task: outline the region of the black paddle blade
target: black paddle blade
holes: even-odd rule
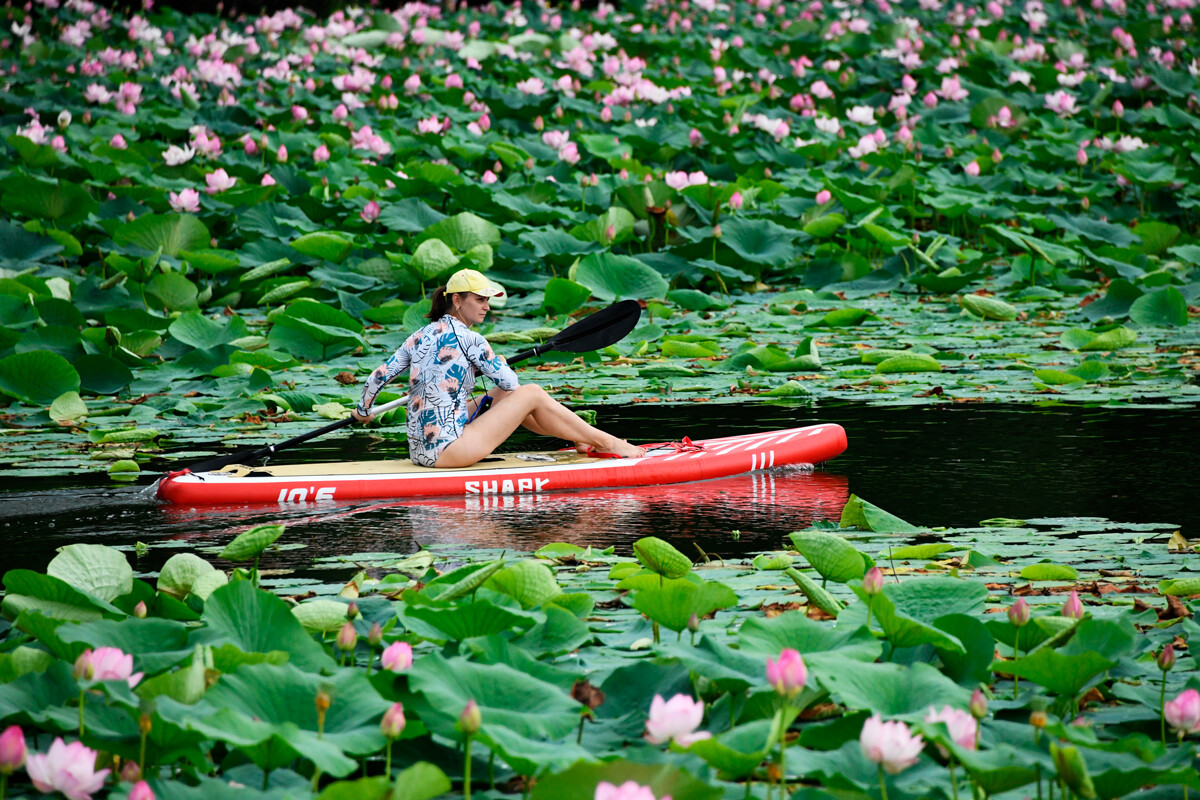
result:
[[[545,343],[544,350],[552,350],[575,353],[590,352],[616,343],[624,338],[638,323],[641,313],[641,305],[635,300],[625,300],[614,304],[583,319],[562,330]]]

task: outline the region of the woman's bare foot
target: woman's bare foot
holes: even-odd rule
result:
[[[643,457],[646,453],[645,448],[633,445],[624,440],[613,437],[612,445],[602,448],[596,448],[595,453],[611,454],[624,458],[638,458]]]

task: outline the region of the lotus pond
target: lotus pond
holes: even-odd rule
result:
[[[757,424],[776,410],[828,420],[845,400],[880,411],[879,424],[851,432],[851,446],[903,448],[866,483],[852,469],[751,476],[732,485],[700,551],[661,535],[681,530],[668,497],[661,527],[613,542],[560,536],[552,523],[514,548],[504,519],[552,520],[567,506],[451,511],[468,528],[499,518],[493,536],[456,549],[452,530],[429,547],[308,548],[307,519],[265,513],[176,517],[171,549],[52,540],[25,508],[15,526],[63,549],[24,550],[5,568],[0,643],[0,794],[181,798],[656,798],[1176,797],[1198,789],[1199,680],[1192,654],[1198,555],[1175,523],[1190,523],[1186,487],[1196,405],[1200,116],[1194,2],[743,2],[353,7],[319,18],[295,9],[254,16],[109,11],[86,0],[46,0],[0,11],[0,209],[0,472],[26,505],[88,502],[99,481],[143,482],[164,464],[288,438],[349,412],[365,374],[420,321],[428,289],[462,266],[483,269],[510,293],[483,331],[497,347],[519,349],[618,297],[644,301],[644,321],[623,343],[580,358],[545,356],[521,374],[621,425],[631,406],[658,411],[621,433],[659,439],[683,405],[713,409],[717,424]],[[940,467],[896,481],[930,442],[899,444],[913,413],[992,403],[1022,404],[1029,420],[1002,446],[993,435],[942,440]],[[1110,437],[1087,469],[1072,463],[1069,437],[1036,435],[1058,405],[1105,428],[1125,406],[1159,437]],[[92,511],[40,517],[78,533],[111,507],[112,529],[148,518],[121,483]],[[972,500],[973,467],[1016,449],[1017,467],[991,476],[1018,500]],[[576,512],[610,528],[644,509],[646,499],[627,495]],[[328,446],[380,453],[395,446],[395,420]],[[351,522],[398,518],[417,531],[423,508],[347,510]],[[929,485],[965,499],[934,514]],[[39,496],[29,482],[91,488]]]

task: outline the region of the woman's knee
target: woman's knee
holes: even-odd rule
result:
[[[539,385],[534,383],[526,383],[519,386],[512,394],[526,398],[536,405],[542,405],[550,398],[545,389]]]

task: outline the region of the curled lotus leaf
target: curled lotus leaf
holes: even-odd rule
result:
[[[994,298],[971,294],[960,296],[959,305],[970,313],[981,318],[1002,321],[1011,321],[1016,319],[1019,313],[1017,308],[1007,302]]]
[[[657,537],[650,536],[639,539],[633,546],[634,553],[645,568],[669,579],[683,578],[692,568],[692,562],[683,554],[667,542]]]
[[[255,558],[275,542],[284,531],[285,526],[281,524],[257,526],[240,534],[223,549],[218,557],[232,561],[246,561]]]
[[[61,579],[76,588],[108,602],[133,590],[133,572],[124,553],[104,545],[77,543],[62,547],[46,568],[47,575]]]
[[[169,558],[160,571],[158,582],[158,590],[181,599],[191,593],[196,582],[207,573],[216,571],[214,567],[202,558],[191,553],[177,553]]]
[[[323,598],[317,598],[300,604],[292,608],[292,613],[306,630],[313,633],[323,633],[339,629],[348,619],[347,610],[349,604],[335,600]]]
[[[817,530],[811,530],[790,533],[790,538],[797,549],[823,578],[841,583],[862,577],[866,571],[866,563],[861,553],[845,539],[835,534]]]

